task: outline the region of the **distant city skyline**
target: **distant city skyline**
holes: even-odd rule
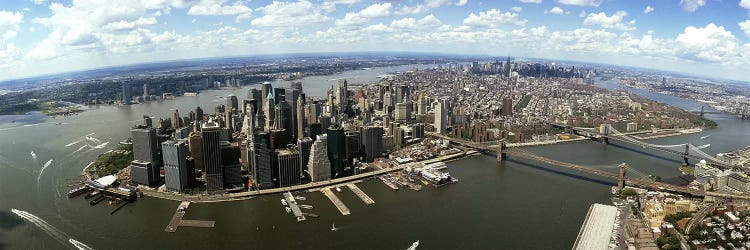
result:
[[[425,0],[387,1],[348,0],[248,1],[202,0],[134,0],[120,1],[78,0],[57,2],[45,0],[7,1],[0,8],[0,81],[41,75],[115,66],[172,60],[268,54],[334,52],[389,52],[400,51],[542,58],[633,66],[739,80],[747,80],[743,69],[750,65],[750,0],[711,1],[699,0],[662,1],[542,0],[512,0],[497,2],[470,0]]]

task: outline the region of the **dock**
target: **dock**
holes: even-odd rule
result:
[[[370,205],[375,203],[376,202],[372,199],[365,193],[353,183],[346,184],[346,186],[360,198],[365,204]]]
[[[182,219],[187,211],[188,206],[189,208],[190,202],[188,201],[182,201],[176,210],[175,214],[174,214],[169,223],[163,232],[171,233],[175,233],[179,226],[190,227],[196,227],[211,228],[215,226],[215,221],[191,220],[184,220]]]
[[[298,221],[302,221],[306,220],[306,219],[295,199],[291,192],[287,192],[283,194],[284,198],[286,201],[292,212]]]
[[[325,188],[320,190],[324,195],[328,197],[341,213],[343,215],[348,215],[350,214],[350,210],[346,206],[330,189],[331,188]]]

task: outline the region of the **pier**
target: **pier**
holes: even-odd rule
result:
[[[287,192],[283,194],[284,198],[286,201],[292,212],[298,221],[302,221],[306,220],[306,219],[304,215],[298,205],[294,197],[291,193],[292,192]]]
[[[329,189],[331,188],[324,188],[320,190],[320,191],[331,200],[331,201],[341,213],[343,215],[349,215],[350,211],[348,207]]]
[[[345,185],[360,198],[365,204],[370,205],[375,203],[376,202],[372,199],[365,193],[353,183],[349,183]]]
[[[211,228],[215,226],[215,221],[191,220],[184,220],[182,219],[187,211],[188,206],[189,208],[190,202],[188,201],[182,201],[178,207],[175,213],[167,226],[164,231],[168,233],[175,233],[179,226],[188,227],[196,227]]]

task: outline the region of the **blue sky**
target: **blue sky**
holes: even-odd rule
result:
[[[14,0],[0,3],[0,80],[102,67],[166,60],[279,53],[318,52],[401,51],[486,54],[491,55],[575,60],[652,68],[748,81],[746,71],[750,62],[750,0],[505,0],[501,1],[457,0],[404,0],[398,1],[338,0],[252,1],[212,0],[90,0],[57,1],[44,0]]]

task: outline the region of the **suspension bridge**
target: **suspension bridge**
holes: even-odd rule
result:
[[[587,166],[550,159],[533,153],[524,149],[516,144],[508,144],[503,140],[492,142],[486,142],[482,143],[451,137],[436,133],[428,132],[428,136],[444,139],[456,144],[475,149],[485,153],[496,152],[498,162],[506,161],[511,155],[515,158],[529,160],[547,164],[553,166],[576,171],[596,176],[617,180],[617,185],[620,190],[626,185],[636,186],[651,190],[666,191],[700,197],[707,196],[738,199],[750,199],[750,196],[738,195],[705,191],[694,187],[679,186],[655,181],[649,178],[643,178],[644,174],[625,163],[619,165],[620,171],[617,173]],[[634,138],[627,136],[620,132],[612,129],[612,133],[598,133],[586,130],[592,137],[597,136],[605,141],[609,138],[625,142],[636,144],[645,148],[651,148],[661,150],[669,150],[664,152],[674,153],[684,157],[687,155],[689,157],[706,159],[729,167],[729,164],[722,162],[700,150],[700,148],[689,144],[681,144],[676,146],[685,147],[686,151],[699,151],[698,155],[691,156],[683,152],[668,149],[675,145],[659,145],[642,142]],[[634,177],[626,176],[626,172],[631,172],[642,177]]]

